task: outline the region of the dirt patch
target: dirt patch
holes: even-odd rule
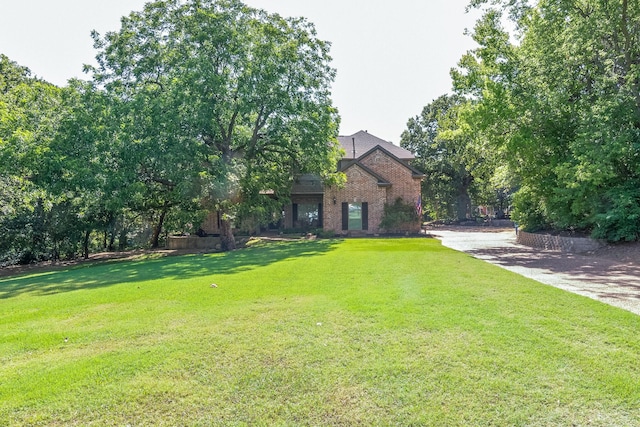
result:
[[[610,244],[599,249],[598,250],[587,253],[588,256],[596,257],[633,265],[640,266],[640,242],[619,242],[621,243]]]

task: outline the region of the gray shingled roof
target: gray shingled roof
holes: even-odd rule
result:
[[[410,160],[414,159],[414,155],[409,151],[390,142],[381,139],[364,131],[360,131],[352,135],[346,136],[338,136],[339,141],[346,154],[343,159],[354,159],[353,150],[353,143],[355,140],[356,159],[368,152],[376,146],[380,146],[401,160]]]

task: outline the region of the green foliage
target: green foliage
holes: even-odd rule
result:
[[[514,221],[518,222],[520,227],[526,231],[533,232],[545,229],[551,228],[550,224],[547,222],[542,203],[540,202],[541,196],[532,192],[529,188],[523,187],[514,196],[513,201],[515,210],[511,216]]]
[[[73,198],[66,194],[60,194],[50,183],[48,164],[54,139],[67,110],[64,105],[63,91],[55,86],[31,77],[28,69],[10,61],[5,55],[0,55],[0,203],[0,230],[2,234],[0,241],[0,263],[27,262],[45,259],[57,259],[72,252],[77,243],[74,219],[76,212]]]
[[[613,241],[634,241],[640,239],[640,188],[636,186],[632,183],[628,183],[620,188],[614,188],[607,192],[606,198],[604,202],[607,206],[606,211],[595,216],[596,226],[593,233],[593,237]]]
[[[494,189],[487,183],[493,173],[494,157],[490,151],[486,149],[484,141],[476,137],[466,118],[467,110],[471,108],[471,103],[459,96],[444,95],[423,108],[421,115],[409,120],[407,126],[401,137],[401,146],[415,154],[414,166],[426,174],[422,184],[422,193],[424,197],[424,210],[432,219],[457,219],[462,220],[470,216],[472,204],[471,195],[475,196],[477,202],[484,202],[488,194],[494,195]]]
[[[326,174],[336,170],[338,116],[330,101],[330,86],[336,73],[329,65],[329,44],[316,38],[314,26],[303,18],[284,18],[251,8],[236,0],[172,1],[148,3],[143,10],[123,18],[121,31],[108,33],[103,38],[94,33],[94,40],[99,49],[96,79],[113,96],[121,100],[126,110],[127,141],[135,141],[133,156],[143,165],[147,181],[164,191],[161,206],[173,205],[182,195],[167,194],[169,183],[180,189],[177,181],[197,182],[208,207],[222,211],[223,247],[233,249],[230,221],[242,213],[257,209],[251,205],[256,202],[261,191],[270,190],[278,194],[287,194],[296,173]],[[187,175],[198,176],[197,180],[183,178]]]
[[[281,218],[282,206],[287,203],[288,197],[284,196],[283,197],[273,198],[263,194],[253,195],[250,203],[243,203],[238,206],[236,221],[236,228],[240,231],[249,234],[254,234],[260,231],[260,228],[270,223],[277,223]]]
[[[500,8],[488,8],[483,18],[478,21],[473,35],[480,47],[461,58],[458,68],[451,73],[458,93],[470,96],[476,101],[470,114],[475,132],[490,143],[517,177],[523,193],[516,201],[516,216],[536,228],[543,224],[559,229],[582,229],[610,240],[628,239],[638,235],[638,225],[632,203],[638,198],[634,190],[640,186],[639,130],[640,126],[640,76],[635,58],[640,54],[639,26],[640,4],[626,0],[611,2],[541,1],[533,5],[505,0],[494,2]],[[502,11],[508,11],[518,32],[511,36],[502,26]],[[476,5],[489,3],[477,0]]]
[[[326,239],[330,239],[335,237],[336,235],[335,231],[333,230],[324,230],[320,229],[318,230],[317,231],[317,235],[319,238]]]
[[[383,216],[379,226],[380,228],[392,233],[410,231],[415,231],[418,227],[420,220],[416,208],[416,206],[410,203],[405,203],[401,197],[399,197],[391,204],[385,203],[384,206]]]
[[[26,67],[21,66],[8,58],[5,54],[0,54],[0,96],[5,96],[16,87],[20,84],[28,82],[30,78],[30,70]]]
[[[231,222],[267,221],[270,206],[260,195],[266,189],[280,196],[288,193],[296,173],[318,173],[331,182],[342,179],[333,175],[339,155],[336,140],[339,118],[330,98],[330,86],[336,72],[330,67],[329,43],[317,39],[314,26],[303,18],[285,18],[248,7],[237,0],[171,1],[149,2],[143,10],[122,18],[122,28],[103,36],[93,33],[98,63],[91,82],[72,81],[63,89],[30,77],[29,70],[0,55],[0,232],[0,262],[73,257],[101,245],[103,249],[125,248],[137,236],[148,235],[151,247],[158,247],[163,233],[181,226],[194,228],[192,222],[206,209],[222,210],[224,247],[233,249]]]

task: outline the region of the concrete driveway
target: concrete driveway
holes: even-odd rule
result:
[[[473,256],[537,281],[584,296],[595,299],[640,315],[640,267],[635,264],[618,262],[593,256],[544,251],[516,244],[514,230],[503,230],[475,229],[447,230],[433,229],[426,232],[441,241],[444,246],[467,253]]]

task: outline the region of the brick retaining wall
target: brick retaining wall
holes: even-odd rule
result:
[[[531,247],[568,253],[580,253],[595,250],[603,246],[603,242],[589,238],[569,237],[544,234],[529,233],[523,231],[519,231],[516,240],[517,243]]]

